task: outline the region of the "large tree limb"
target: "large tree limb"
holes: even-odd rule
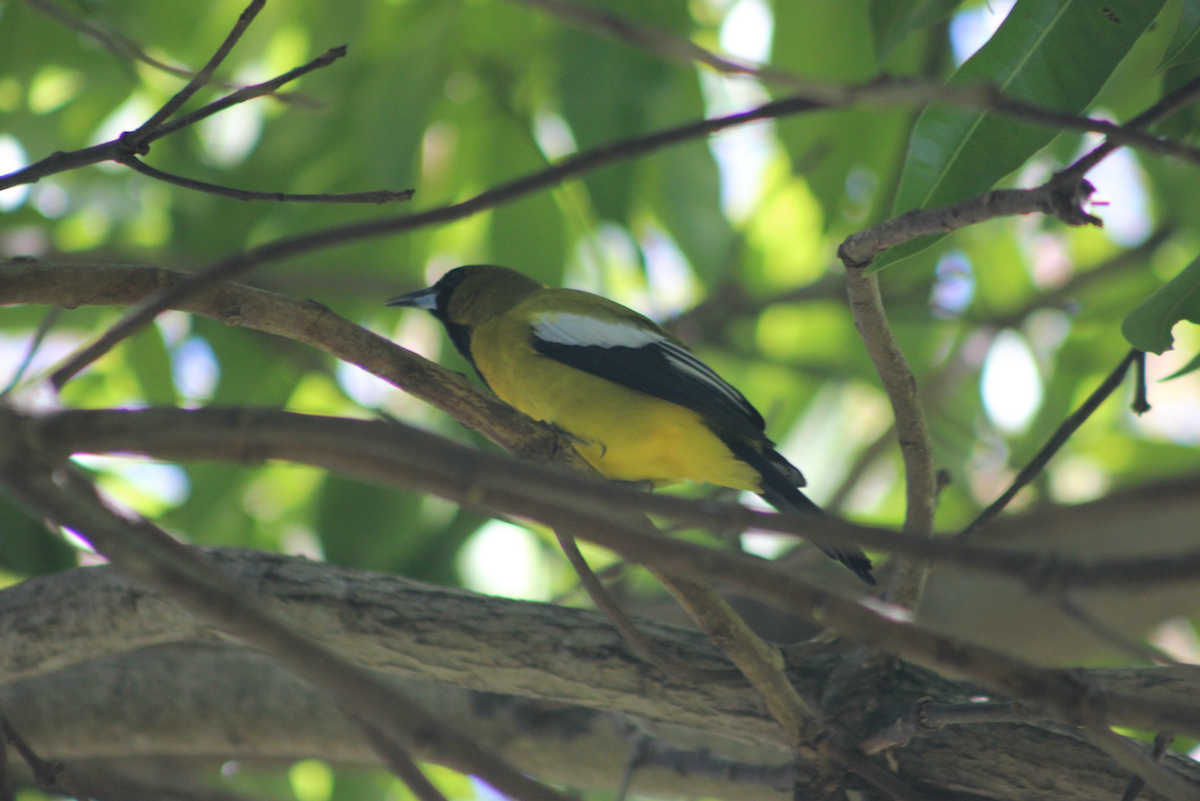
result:
[[[25,582],[0,592],[0,680],[25,679],[0,690],[0,698],[47,756],[81,758],[183,753],[192,749],[223,758],[285,756],[302,743],[321,745],[332,759],[358,761],[367,751],[313,694],[294,694],[297,680],[275,675],[243,651],[221,646],[219,635],[172,603],[131,583],[109,567],[79,569]],[[270,606],[355,662],[405,678],[637,716],[656,734],[722,750],[751,762],[773,751],[785,762],[788,748],[749,687],[685,686],[664,677],[635,658],[598,613],[494,598],[272,554],[223,550],[208,552],[224,570],[271,601]],[[1078,736],[1053,725],[991,724],[951,728],[892,752],[900,777],[915,786],[1022,800],[1052,777],[1057,798],[1118,797],[1128,777]],[[981,692],[974,685],[951,682],[915,667],[897,664],[885,686],[861,688],[880,705],[870,710],[833,709],[839,721],[866,735],[908,713],[920,696],[953,703]],[[1193,669],[1119,669],[1094,672],[1105,686],[1142,692],[1162,701],[1195,698],[1200,681]],[[700,633],[645,622],[657,644],[684,659],[715,662],[720,656]],[[567,748],[587,749],[598,735],[586,713],[543,707]],[[819,653],[788,672],[807,697],[817,696],[839,657]],[[241,694],[240,673],[175,667],[188,654],[193,659],[243,660],[265,694]],[[174,697],[190,711],[175,718],[152,688],[149,678],[174,679]],[[422,697],[461,712],[462,697],[440,689]],[[1199,780],[1200,767],[1175,757],[1169,766]],[[504,753],[520,765],[522,749],[536,750],[534,737]],[[505,718],[482,730],[484,745],[510,723]],[[250,697],[257,699],[240,715],[230,708]],[[566,735],[572,724],[586,732],[577,741]],[[215,704],[211,717],[197,716],[203,703]],[[112,716],[116,696],[125,716]],[[106,668],[94,659],[117,659]],[[731,735],[748,745],[730,746]]]

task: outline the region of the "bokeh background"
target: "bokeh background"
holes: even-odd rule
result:
[[[856,520],[895,526],[903,517],[903,475],[888,404],[854,329],[833,253],[846,235],[890,216],[917,108],[821,112],[757,123],[612,166],[461,222],[319,252],[259,269],[245,282],[319,302],[431,359],[469,371],[425,312],[383,308],[386,298],[429,284],[453,266],[484,262],[508,265],[546,282],[605,294],[671,327],[763,411],[772,437],[809,478],[811,497]],[[241,105],[155,145],[146,162],[168,172],[245,189],[306,193],[415,188],[414,211],[461,200],[578,151],[697,118],[735,112],[782,94],[756,81],[668,61],[503,0],[271,0],[220,71],[234,85],[262,81],[344,42],[348,57],[293,84],[285,101],[267,98]],[[1104,228],[1071,228],[1039,216],[994,220],[962,231],[881,273],[887,309],[924,394],[940,466],[952,477],[937,512],[939,530],[959,529],[986,505],[1129,349],[1119,329],[1123,316],[1200,252],[1196,169],[1122,150],[1091,172]],[[168,465],[115,457],[79,457],[105,490],[193,543],[270,549],[512,597],[583,603],[570,570],[546,532],[484,517],[438,499],[387,490],[297,466]],[[116,319],[119,308],[79,308],[59,313],[13,395],[33,408],[248,405],[341,416],[392,415],[485,448],[492,447],[448,418],[368,374],[295,343],[171,311],[51,397],[36,382],[48,367]],[[396,207],[244,203],[166,186],[116,165],[100,165],[0,193],[0,255],[79,263],[135,262],[193,271],[224,255],[277,238],[405,211]],[[926,3],[931,13],[906,28],[890,27],[884,3],[861,0],[608,0],[603,6],[729,54],[845,85],[886,74],[944,79],[986,42],[1014,5],[1004,0]],[[0,2],[0,174],[56,151],[86,147],[136,127],[183,84],[179,78],[110,50],[24,2]],[[1176,351],[1148,359],[1152,413],[1135,417],[1124,388],[1092,418],[1013,505],[1014,511],[1088,502],[1114,491],[1200,471],[1200,373],[1157,384],[1200,350],[1195,325],[1179,325]],[[60,8],[169,64],[196,67],[209,57],[241,10],[240,0],[189,3],[66,1]],[[1110,77],[1087,112],[1126,121],[1197,70],[1197,61],[1161,68],[1186,4],[1171,0]],[[84,543],[50,533],[0,499],[0,580],[6,583],[96,560]],[[306,762],[263,782],[302,801],[327,801],[360,780],[382,792],[403,793],[381,777],[337,778],[320,762]],[[0,386],[15,376],[47,308],[9,307],[0,312]],[[1000,183],[1033,187],[1099,141],[1089,135],[1062,134]],[[1196,658],[1195,636],[1185,614],[1148,634],[1184,657]],[[751,533],[734,545],[773,556],[788,543]],[[620,586],[632,598],[653,596],[652,582],[630,569]],[[1157,129],[1179,139],[1194,135],[1187,111]],[[485,792],[463,783],[455,798]],[[589,549],[597,568],[613,556]]]

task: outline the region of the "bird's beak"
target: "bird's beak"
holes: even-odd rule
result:
[[[437,307],[438,291],[435,286],[419,290],[391,298],[384,305],[392,307],[407,307],[420,308],[433,311]]]

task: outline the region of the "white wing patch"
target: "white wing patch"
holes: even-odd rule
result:
[[[714,390],[753,418],[756,414],[745,397],[693,354],[657,332],[621,321],[602,320],[585,315],[547,311],[539,316],[533,326],[534,336],[543,341],[567,346],[611,348],[615,347],[638,348],[653,346],[659,349],[671,367]]]
[[[650,344],[670,344],[669,340],[652,331],[623,322],[602,320],[589,316],[569,313],[547,312],[539,316],[533,327],[535,336],[544,341],[563,345],[587,347],[592,346],[608,348],[615,347],[643,347]]]

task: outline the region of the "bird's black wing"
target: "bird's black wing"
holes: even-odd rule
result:
[[[535,320],[531,333],[534,351],[567,365],[700,413],[736,457],[751,466],[762,476],[762,496],[779,510],[823,514],[819,508],[798,489],[806,484],[802,473],[774,449],[764,433],[765,423],[759,412],[741,394],[685,348],[654,329],[621,320],[599,319],[576,313],[548,313]],[[869,584],[874,584],[870,560],[856,547],[815,542],[824,552],[843,563]]]
[[[536,352],[569,366],[695,411],[704,417],[714,429],[724,435],[756,441],[765,441],[763,418],[738,390],[726,382],[688,350],[661,333],[622,321],[598,320],[577,314],[555,314],[545,316],[533,326],[533,346]]]

